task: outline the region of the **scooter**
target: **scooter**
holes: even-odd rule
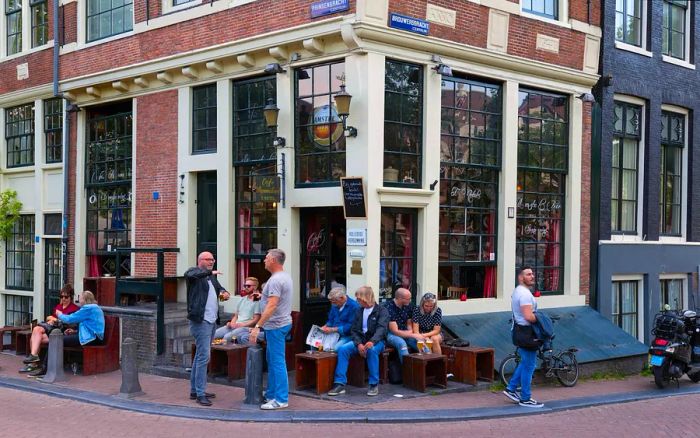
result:
[[[685,373],[693,383],[700,382],[700,319],[695,311],[689,310],[675,312],[667,309],[661,313],[656,315],[654,327],[651,332],[655,337],[652,341],[649,352],[650,356],[650,366],[653,373],[656,386],[661,389],[665,387],[673,380],[679,386],[679,380]]]

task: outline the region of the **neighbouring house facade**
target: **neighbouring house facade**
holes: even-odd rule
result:
[[[429,290],[438,294],[445,315],[508,310],[517,267],[527,265],[535,269],[543,307],[579,306],[587,303],[589,267],[591,103],[586,97],[598,80],[601,21],[599,3],[580,0],[508,1],[389,0],[311,1],[234,0],[227,2],[128,1],[106,5],[96,0],[61,1],[56,82],[63,97],[62,137],[67,150],[67,279],[82,291],[83,279],[117,274],[140,276],[154,274],[153,259],[140,254],[118,262],[113,249],[131,247],[179,248],[179,252],[166,255],[165,275],[180,277],[202,249],[212,251],[229,290],[239,290],[246,275],[267,279],[262,262],[267,248],[283,248],[295,286],[294,308],[304,312],[304,325],[323,322],[329,305],[326,294],[335,283],[352,290],[371,284],[380,301],[392,298],[395,287],[406,286],[418,297]],[[6,163],[23,159],[9,127],[30,117],[27,105],[33,106],[35,156],[42,154],[52,92],[52,26],[45,47],[31,48],[30,2],[22,4],[22,50],[9,56],[10,34],[6,33],[0,65],[3,117],[2,187],[16,187],[35,228],[29,233],[29,218],[18,226],[18,240],[32,250],[35,285],[19,292],[8,286],[13,267],[0,274],[3,315],[7,319],[9,296],[33,297],[35,314],[44,292],[39,284],[47,237],[37,224],[63,204],[62,164],[32,164],[17,170]],[[341,111],[336,96],[352,95],[349,111]],[[265,108],[277,113],[277,122],[269,127],[264,118]],[[186,300],[181,283],[177,299]]]
[[[600,114],[601,145],[594,158],[594,191],[600,198],[594,201],[594,240],[599,242],[594,255],[597,274],[592,292],[598,310],[627,332],[642,341],[649,342],[655,314],[667,304],[674,310],[697,307],[698,274],[700,270],[700,211],[697,207],[700,179],[697,154],[694,145],[698,144],[697,121],[698,101],[696,59],[698,11],[696,2],[680,0],[658,1],[635,0],[623,2],[604,1],[604,32],[600,83],[597,88],[602,110]]]

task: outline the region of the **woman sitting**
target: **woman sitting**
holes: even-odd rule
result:
[[[54,328],[61,328],[58,323],[57,314],[59,312],[66,314],[72,314],[80,309],[73,301],[74,290],[71,284],[65,284],[61,290],[59,295],[60,299],[59,304],[56,305],[51,316],[47,317],[46,322],[38,325],[33,328],[30,340],[30,354],[23,362],[28,365],[19,372],[26,372],[33,371],[37,367],[40,360],[39,355],[41,345],[49,343],[48,332]],[[62,328],[64,334],[70,335],[75,333],[75,329],[67,327]]]
[[[94,345],[102,345],[104,337],[105,325],[105,320],[103,311],[99,306],[92,292],[88,291],[84,291],[79,297],[79,301],[81,308],[77,312],[70,314],[66,314],[61,311],[57,311],[57,316],[60,321],[66,324],[78,324],[78,333],[64,336],[64,347],[68,347]]]
[[[413,323],[413,332],[422,336],[426,344],[432,347],[432,353],[441,354],[441,348],[440,344],[442,340],[441,332],[442,318],[442,314],[441,310],[437,305],[437,299],[435,294],[431,293],[426,293],[421,297],[420,305],[414,308],[412,319]]]

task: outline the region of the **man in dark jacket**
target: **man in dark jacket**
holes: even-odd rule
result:
[[[218,303],[217,296],[223,301],[228,300],[231,296],[219,283],[215,276],[223,274],[219,271],[212,270],[215,262],[213,255],[209,252],[202,252],[198,257],[198,266],[189,269],[184,273],[187,287],[187,307],[190,332],[195,340],[196,351],[191,370],[191,384],[190,399],[195,400],[201,405],[210,407],[212,403],[209,399],[214,397],[214,394],[205,392],[207,380],[207,369],[210,356],[210,347],[218,321]]]
[[[359,354],[367,360],[369,372],[369,387],[367,395],[372,396],[378,395],[379,370],[379,356],[384,349],[384,345],[388,329],[389,319],[388,311],[382,306],[376,304],[373,289],[368,286],[363,286],[356,291],[355,296],[360,308],[356,311],[351,330],[352,342],[344,345],[338,350],[338,361],[335,372],[334,381],[334,386],[328,394],[330,396],[344,394],[347,381],[347,373],[350,357],[355,354]]]

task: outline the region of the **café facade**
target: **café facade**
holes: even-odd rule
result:
[[[424,292],[435,292],[445,315],[508,311],[517,268],[528,264],[536,271],[541,307],[583,306],[587,301],[590,189],[591,89],[598,79],[599,16],[581,13],[583,1],[556,2],[562,8],[538,11],[532,3],[495,0],[484,2],[358,0],[333,2],[294,1],[287,11],[259,12],[264,1],[232,2],[236,7],[215,4],[216,12],[195,7],[137,22],[129,35],[105,41],[105,48],[130,50],[123,58],[94,59],[96,45],[85,43],[90,36],[78,31],[74,50],[61,55],[60,91],[79,111],[69,113],[68,240],[68,277],[82,291],[84,278],[154,274],[153,257],[138,254],[116,261],[115,248],[179,248],[166,256],[165,276],[180,277],[204,249],[214,253],[226,288],[239,291],[247,275],[267,279],[262,262],[267,249],[278,247],[288,253],[285,268],[295,281],[293,307],[304,312],[304,325],[325,321],[330,288],[343,284],[351,293],[363,284],[371,285],[380,301],[391,299],[396,287],[407,287],[418,300]],[[234,23],[256,22],[256,28],[236,35],[219,26],[236,13]],[[217,36],[190,40],[191,24],[200,29],[217,29]],[[169,49],[148,48],[146,40],[172,38]],[[184,283],[180,281],[176,297],[185,301]],[[138,43],[143,53],[131,53]]]

